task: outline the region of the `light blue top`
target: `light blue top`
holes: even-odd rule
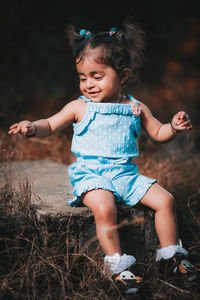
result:
[[[93,156],[112,158],[127,158],[139,156],[139,152],[137,142],[137,138],[139,137],[141,125],[140,124],[140,117],[134,115],[131,108],[133,104],[109,103],[95,103],[83,96],[78,99],[82,99],[87,102],[86,112],[80,123],[73,123],[74,135],[73,135],[71,151],[78,157],[85,157],[85,158]],[[137,105],[138,101],[128,94],[127,98]]]

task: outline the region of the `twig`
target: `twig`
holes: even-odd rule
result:
[[[133,220],[129,221],[126,219],[125,219],[120,223],[112,226],[106,227],[108,226],[104,226],[103,231],[104,229],[105,234],[108,239],[112,239],[112,233],[114,230],[118,230],[120,228],[125,226],[129,226],[131,225],[136,226],[140,224],[144,225],[145,223],[145,219],[142,217],[135,217]],[[92,238],[80,249],[80,253],[83,253],[85,249],[89,248],[90,245],[98,239],[96,236]]]
[[[108,275],[107,277],[106,274],[103,270],[102,272],[102,270],[96,263],[94,260],[85,254],[81,254],[85,257],[94,265],[95,265],[95,266],[102,275],[106,277],[106,279],[108,279],[118,292],[121,297],[123,297],[122,299],[124,299],[124,298],[119,289],[117,287],[115,283],[112,279],[111,276]],[[74,256],[80,256],[80,254],[71,254]]]
[[[184,290],[171,284],[166,281],[159,279],[162,283],[178,291],[182,293],[191,294],[191,292],[187,290]]]
[[[200,191],[198,191],[198,192],[189,196],[188,199],[187,207],[188,207],[194,219],[198,226],[200,226],[200,223],[194,213],[190,206],[190,203],[191,199],[199,195],[200,195]]]

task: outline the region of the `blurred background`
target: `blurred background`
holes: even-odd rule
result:
[[[43,0],[3,0],[0,4],[0,181],[0,251],[1,255],[0,272],[0,293],[4,299],[64,299],[72,292],[72,299],[98,299],[105,294],[113,299],[113,289],[99,274],[99,260],[95,264],[93,259],[87,259],[82,248],[80,254],[76,253],[78,246],[73,251],[71,245],[76,243],[76,235],[71,239],[70,229],[74,222],[69,220],[66,227],[65,223],[49,217],[41,222],[35,212],[34,205],[31,201],[31,194],[39,201],[39,210],[47,202],[32,191],[32,178],[26,178],[21,170],[13,175],[10,161],[49,159],[68,165],[76,159],[70,151],[72,132],[72,126],[47,138],[27,138],[20,135],[12,136],[7,134],[10,125],[23,119],[34,120],[48,117],[60,110],[65,104],[80,95],[74,62],[66,38],[65,32],[67,24],[72,23],[79,27],[93,31],[106,30],[117,25],[127,16],[135,17],[146,32],[147,40],[146,61],[141,71],[139,86],[133,88],[132,94],[137,99],[147,104],[155,116],[162,122],[169,122],[174,114],[181,110],[186,110],[190,116],[193,126],[192,132],[182,134],[169,143],[161,144],[155,143],[142,132],[140,140],[140,157],[135,159],[141,174],[154,178],[175,197],[180,217],[180,236],[184,246],[196,258],[192,262],[200,264],[200,116],[200,1],[188,0],[117,0],[113,1]],[[148,270],[153,271],[152,276],[147,276],[144,286],[145,299],[197,299],[197,295],[178,294],[176,290],[166,288],[162,291],[160,283],[154,277],[154,266],[148,265]],[[55,196],[57,202],[56,193],[49,191],[50,175],[48,183],[38,168],[38,177],[44,185],[44,190]],[[48,177],[49,172],[47,167],[46,172]],[[142,265],[147,269],[147,263]],[[97,285],[97,275],[100,279]],[[63,201],[67,195],[63,194]],[[58,182],[58,187],[63,185]]]
[[[199,119],[200,105],[199,97],[200,93],[200,78],[199,74],[200,60],[200,1],[177,0],[127,1],[81,1],[11,0],[2,2],[0,6],[1,27],[0,86],[0,128],[1,132],[0,139],[1,151],[8,152],[18,149],[18,153],[23,153],[22,158],[31,159],[45,157],[52,154],[53,148],[57,156],[64,157],[57,159],[67,163],[74,159],[68,154],[67,158],[65,151],[69,148],[72,132],[71,126],[60,135],[42,140],[32,139],[27,142],[23,137],[9,137],[6,133],[10,125],[20,120],[27,119],[33,120],[47,117],[55,113],[69,101],[76,98],[80,94],[73,60],[67,42],[65,32],[67,24],[72,23],[81,28],[85,28],[93,31],[104,30],[117,25],[124,17],[133,16],[142,26],[146,32],[147,38],[146,63],[141,70],[140,83],[137,88],[133,87],[133,95],[148,105],[156,117],[163,122],[169,122],[174,114],[180,110],[186,110],[190,116],[194,129],[186,138],[178,138],[178,145],[173,143],[165,149],[165,154],[178,148],[182,150],[183,144],[189,147],[189,153],[199,151],[199,133],[200,123]],[[154,145],[148,149],[154,149]]]

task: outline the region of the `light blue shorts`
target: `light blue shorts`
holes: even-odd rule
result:
[[[118,202],[124,203],[130,206],[133,206],[141,200],[145,194],[152,184],[156,182],[156,180],[144,176],[138,173],[138,169],[136,164],[132,162],[132,158],[126,159],[128,158],[123,159],[115,158],[110,159],[102,157],[97,158],[93,157],[85,158],[78,157],[76,162],[71,165],[68,169],[69,173],[69,177],[74,188],[73,192],[76,198],[72,201],[68,201],[67,204],[71,206],[81,206],[82,204],[80,198],[82,194],[88,191],[96,189],[102,189],[111,191],[116,197]]]

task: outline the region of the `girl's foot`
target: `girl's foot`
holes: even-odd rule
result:
[[[163,258],[159,261],[158,262],[158,267],[159,277],[163,280],[175,286],[175,287],[192,291],[197,288],[200,289],[200,268],[196,267],[188,261],[188,256],[186,256],[181,253],[176,253],[174,256],[168,259],[163,259]]]
[[[108,270],[114,282],[117,287],[122,293],[123,294],[132,294],[137,292],[139,288],[139,286],[142,280],[142,278],[138,276],[135,276],[134,272],[136,259],[133,256],[124,254],[121,256],[117,253],[112,256],[105,256],[104,261],[105,264],[108,268]]]
[[[118,274],[113,275],[112,277],[113,279],[115,284],[122,294],[129,295],[127,294],[132,294],[136,293],[139,289],[140,283],[141,285],[142,278],[138,276],[135,276],[134,273],[127,269]]]

